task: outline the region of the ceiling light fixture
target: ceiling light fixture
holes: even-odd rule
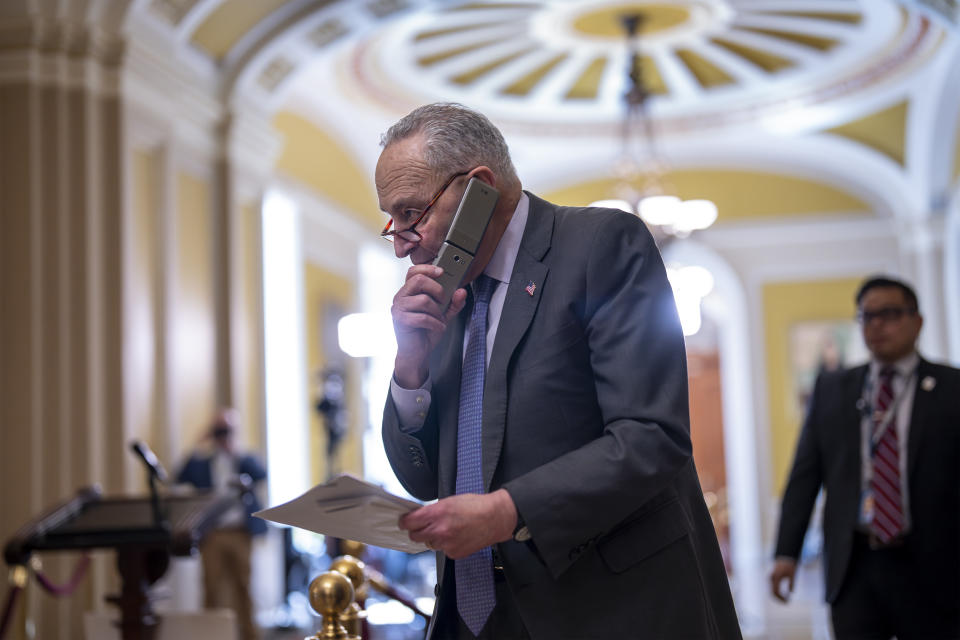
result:
[[[628,71],[628,88],[624,95],[626,109],[621,129],[621,156],[614,170],[617,181],[613,199],[598,201],[594,205],[618,208],[640,216],[650,229],[661,249],[673,239],[686,237],[695,231],[707,228],[717,219],[717,206],[711,200],[697,199],[684,201],[672,194],[673,190],[665,178],[664,164],[657,150],[654,127],[647,109],[650,91],[644,86],[641,59],[637,45],[637,36],[645,17],[641,12],[621,15],[621,21],[627,37]]]

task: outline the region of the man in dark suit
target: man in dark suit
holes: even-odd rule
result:
[[[792,591],[796,563],[815,500],[822,485],[826,494],[823,524],[826,598],[831,605],[833,628],[838,639],[960,639],[960,370],[927,362],[914,349],[923,321],[914,290],[899,280],[876,276],[865,281],[856,294],[858,317],[871,358],[870,364],[820,375],[816,383],[783,500],[771,585],[774,596],[785,602],[784,581]]]
[[[252,538],[267,531],[266,521],[249,515],[262,508],[254,491],[243,491],[241,501],[222,517],[217,527],[205,536],[200,548],[204,585],[204,608],[230,606],[236,611],[242,640],[252,640],[258,636],[254,620],[250,589]],[[266,471],[255,456],[238,451],[235,442],[238,415],[235,409],[223,408],[215,415],[200,447],[192,453],[177,475],[177,483],[188,483],[199,489],[235,490],[263,481],[266,477]]]
[[[557,207],[522,190],[501,133],[483,116],[459,105],[435,104],[416,109],[386,132],[375,178],[381,207],[391,218],[383,235],[392,236],[397,256],[414,262],[391,308],[399,347],[382,431],[389,461],[404,486],[421,500],[440,500],[403,516],[399,525],[438,553],[438,596],[431,638],[662,638],[677,639],[740,638],[740,633],[721,556],[691,456],[684,343],[664,265],[649,232],[635,216],[608,209]],[[499,200],[476,257],[448,309],[440,307],[439,267],[432,266],[469,179],[475,178],[499,190]]]

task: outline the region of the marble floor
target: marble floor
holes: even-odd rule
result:
[[[823,600],[823,586],[821,569],[819,562],[807,565],[803,565],[798,569],[793,592],[788,603],[781,603],[765,592],[762,605],[763,619],[754,625],[744,624],[744,638],[752,640],[833,640],[830,628],[829,608]],[[768,584],[766,572],[760,577],[764,586]]]

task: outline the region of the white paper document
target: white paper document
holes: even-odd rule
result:
[[[302,495],[286,503],[259,511],[253,515],[269,521],[292,526],[339,538],[353,540],[371,545],[413,553],[428,550],[424,544],[411,541],[407,533],[399,528],[398,521],[402,515],[423,505],[386,492],[382,487],[364,481],[348,474],[342,474],[325,483],[314,487]]]

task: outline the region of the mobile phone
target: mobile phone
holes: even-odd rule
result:
[[[498,191],[488,184],[476,178],[471,178],[464,193],[442,246],[433,264],[443,268],[443,273],[436,279],[443,287],[443,295],[440,301],[444,310],[448,306],[454,292],[461,286],[463,279],[473,260],[490,220],[499,197]]]

